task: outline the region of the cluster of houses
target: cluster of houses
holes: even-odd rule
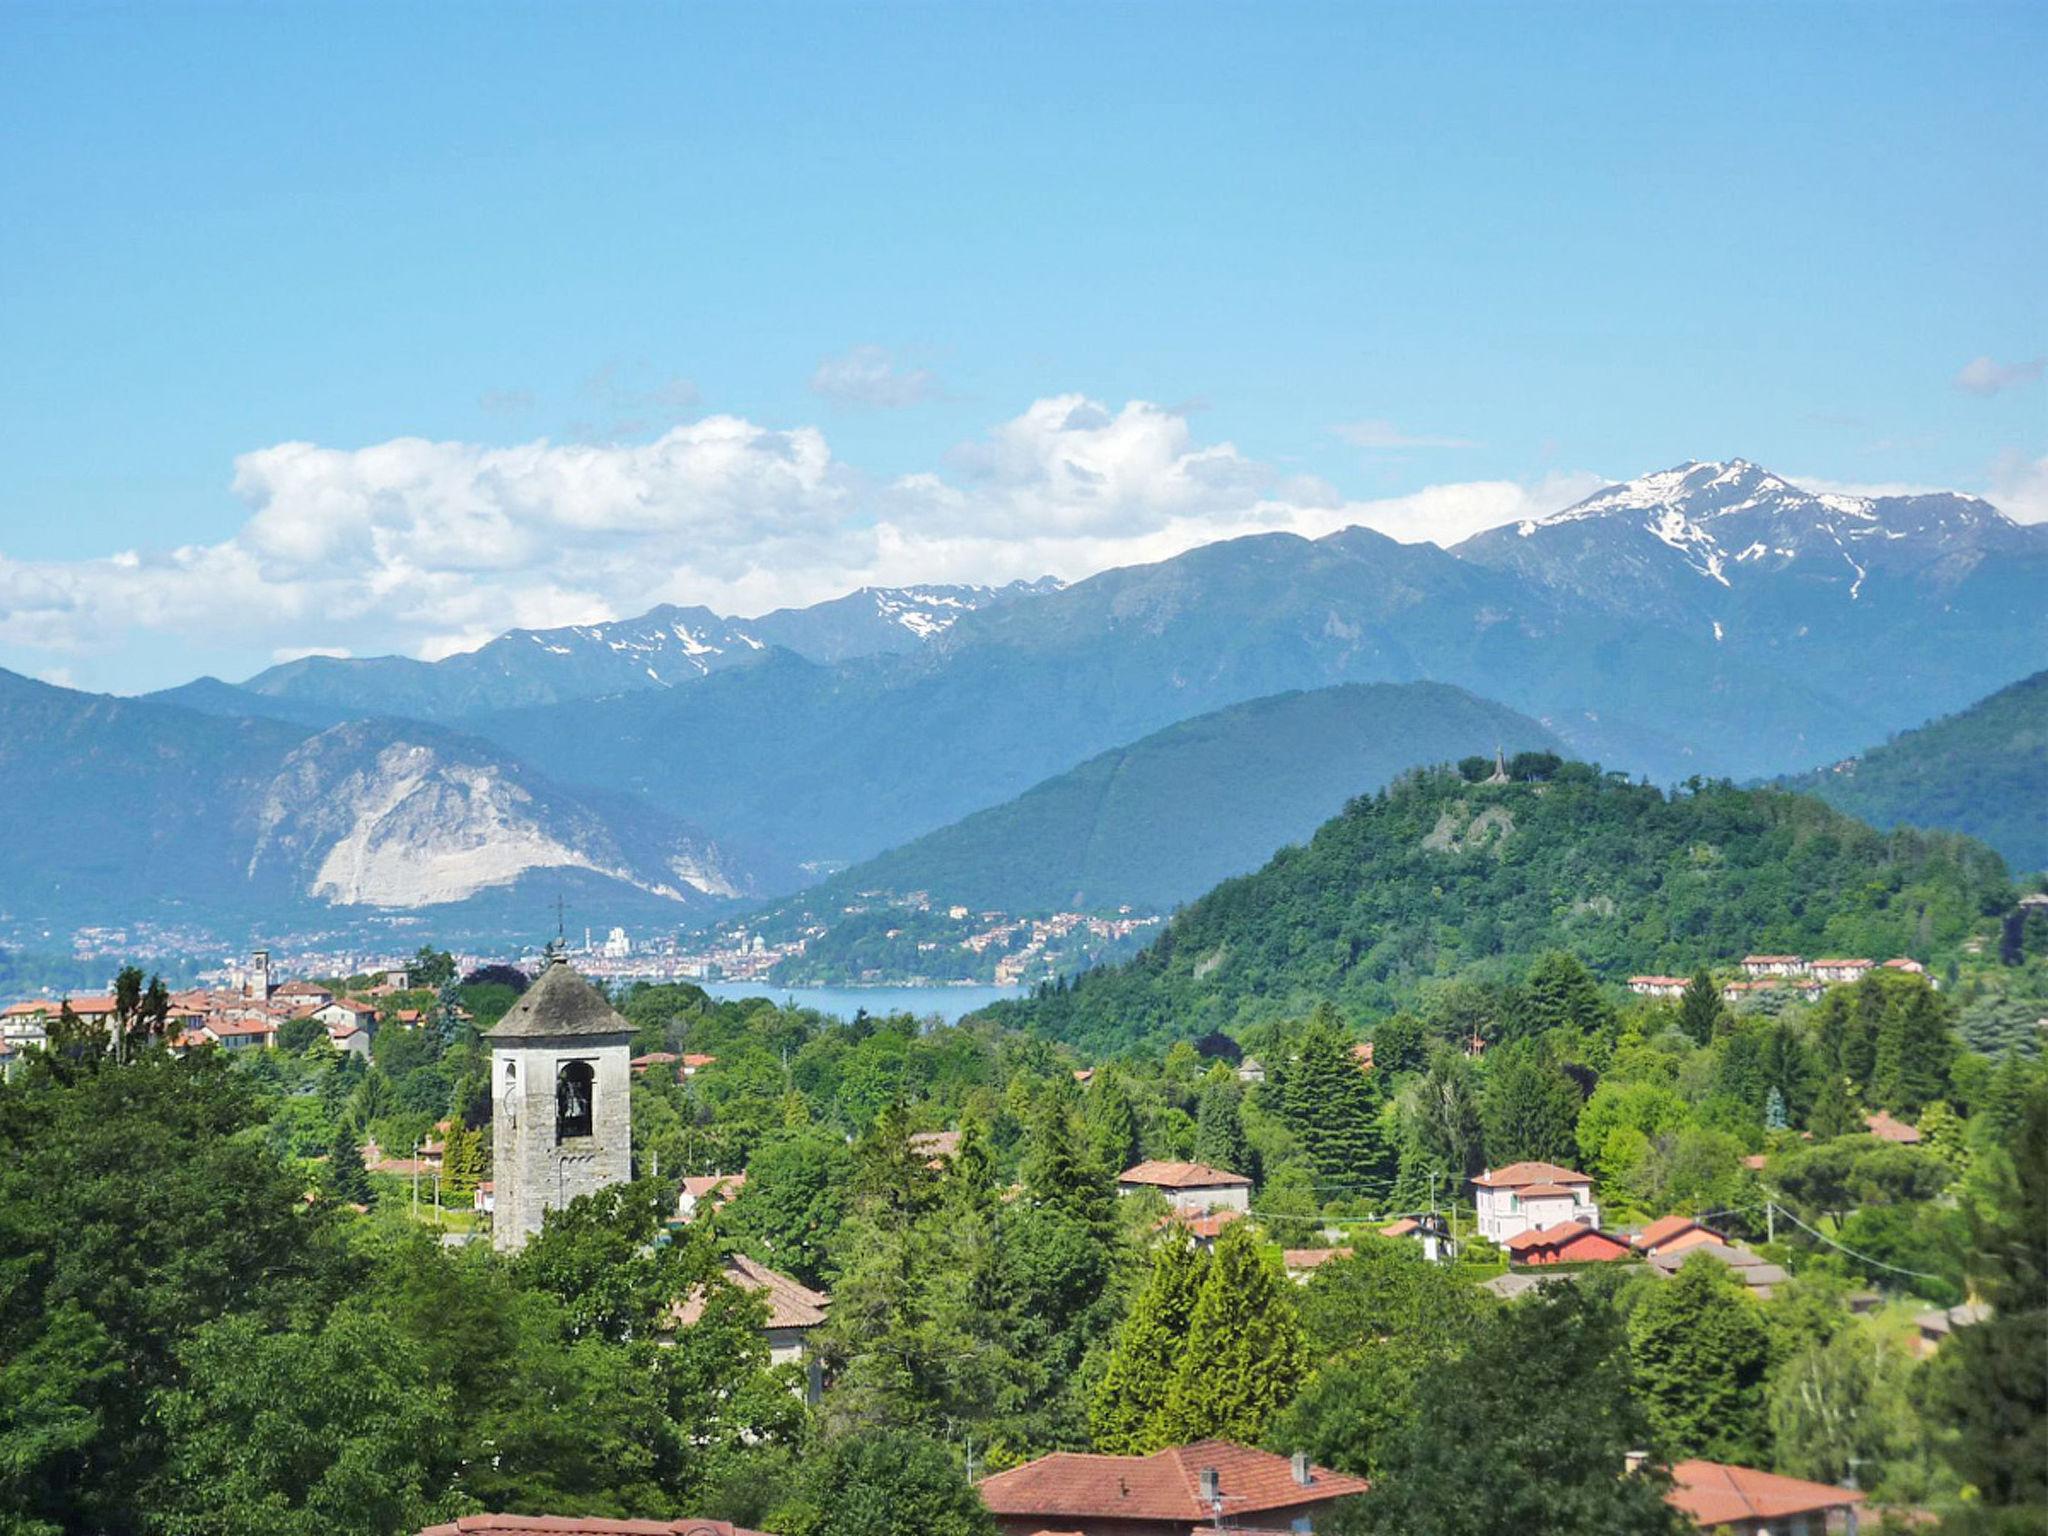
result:
[[[1854,984],[1876,970],[1927,976],[1926,966],[1905,956],[1877,962],[1864,958],[1822,958],[1809,960],[1796,955],[1752,954],[1741,961],[1742,977],[1725,981],[1721,987],[1722,1000],[1731,1004],[1761,993],[1784,993],[1815,1001],[1832,985]],[[1691,980],[1685,976],[1639,975],[1628,978],[1628,987],[1634,995],[1675,1000],[1683,996]]]
[[[1142,1455],[1102,1455],[1059,1451],[981,1478],[974,1486],[1001,1536],[1210,1536],[1329,1532],[1345,1502],[1369,1491],[1368,1480],[1315,1464],[1303,1453],[1286,1456],[1221,1440],[1207,1440]],[[1715,1462],[1692,1460],[1673,1465],[1667,1501],[1703,1530],[1734,1536],[1808,1536],[1856,1530],[1863,1492]],[[759,1536],[758,1532],[712,1520],[647,1521],[578,1517],[479,1514],[428,1527],[419,1536]],[[1636,1476],[1642,1462],[1633,1456],[1615,1475]]]
[[[239,987],[173,992],[166,1021],[169,1047],[179,1054],[204,1045],[231,1051],[273,1048],[283,1024],[309,1018],[321,1026],[337,1051],[368,1057],[372,1032],[383,1016],[400,1025],[416,1026],[423,1022],[419,1010],[390,1008],[387,999],[409,989],[407,973],[393,970],[359,996],[345,997],[312,980],[273,981],[268,952],[258,950],[252,956]],[[0,1010],[0,1068],[11,1064],[22,1051],[45,1046],[51,1028],[66,1009],[83,1024],[109,1030],[117,1014],[117,1000],[111,995],[21,1001]]]

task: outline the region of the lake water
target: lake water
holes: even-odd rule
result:
[[[701,982],[704,991],[720,999],[741,999],[765,996],[778,1003],[787,1002],[849,1020],[864,1007],[871,1016],[906,1011],[921,1018],[936,1014],[949,1023],[1001,999],[1024,996],[1027,988],[986,985],[910,987],[776,987],[760,982]]]

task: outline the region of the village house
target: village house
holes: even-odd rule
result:
[[[1191,1162],[1148,1160],[1123,1171],[1118,1178],[1119,1194],[1126,1195],[1149,1189],[1159,1190],[1176,1209],[1202,1214],[1221,1209],[1248,1211],[1252,1180],[1241,1174]]]
[[[213,1017],[201,1025],[201,1032],[224,1050],[263,1049],[274,1047],[276,1040],[276,1025],[268,1019],[236,1019]]]
[[[1847,984],[1859,981],[1873,969],[1873,961],[1860,958],[1831,958],[1814,960],[1809,967],[1810,973],[1816,980],[1830,984]]]
[[[1523,1232],[1578,1222],[1590,1228],[1598,1228],[1599,1210],[1593,1199],[1592,1179],[1581,1173],[1544,1162],[1520,1162],[1496,1171],[1489,1169],[1471,1181],[1476,1188],[1478,1235],[1502,1245]]]
[[[622,1519],[586,1516],[530,1515],[487,1513],[460,1516],[450,1521],[423,1528],[416,1536],[765,1536],[761,1533],[723,1520],[686,1518],[674,1520]]]
[[[1804,958],[1796,955],[1779,955],[1757,954],[1745,956],[1741,963],[1746,976],[1752,979],[1769,978],[1790,978],[1804,976],[1808,970]]]
[[[1868,1133],[1882,1141],[1905,1145],[1918,1145],[1922,1140],[1922,1133],[1915,1127],[1897,1120],[1885,1111],[1879,1111],[1864,1118]]]
[[[1353,1249],[1347,1246],[1321,1249],[1287,1249],[1283,1251],[1283,1267],[1289,1278],[1300,1284],[1305,1284],[1312,1273],[1326,1264],[1352,1255]]]
[[[1239,1064],[1236,1075],[1242,1083],[1263,1083],[1266,1079],[1265,1069],[1257,1057],[1246,1056]]]
[[[716,1055],[697,1053],[686,1053],[681,1056],[678,1072],[678,1080],[686,1080],[694,1076],[699,1071],[716,1063]]]
[[[325,1025],[328,1039],[336,1051],[367,1060],[370,1054],[371,1037],[368,1029],[359,1026],[351,1021]]]
[[[740,1289],[765,1295],[769,1310],[763,1333],[769,1348],[770,1364],[777,1365],[801,1362],[805,1357],[809,1334],[825,1322],[831,1298],[742,1254],[732,1254],[724,1262],[725,1277]],[[705,1304],[704,1290],[700,1286],[676,1305],[671,1315],[675,1326],[690,1326],[702,1316]]]
[[[1310,1464],[1305,1454],[1290,1458],[1222,1441],[1204,1441],[1139,1457],[1057,1452],[982,1479],[977,1488],[1003,1536],[1029,1536],[1050,1530],[1082,1536],[1186,1536],[1216,1530],[1312,1532],[1326,1523],[1343,1499],[1366,1492],[1366,1480]]]
[[[1688,984],[1688,978],[1663,975],[1639,975],[1628,978],[1627,985],[1632,993],[1639,996],[1674,1000],[1682,997]]]
[[[685,1177],[680,1184],[675,1218],[682,1223],[690,1222],[700,1209],[709,1211],[721,1208],[735,1198],[746,1183],[746,1175],[744,1171],[736,1173]]]
[[[1155,1223],[1155,1231],[1178,1230],[1205,1252],[1212,1252],[1224,1228],[1235,1222],[1247,1219],[1246,1212],[1237,1209],[1225,1207],[1203,1212],[1177,1208]]]
[[[377,1021],[376,1011],[367,1005],[347,1000],[335,999],[316,1008],[310,1016],[331,1030],[337,1025],[351,1025],[366,1032],[373,1029]]]
[[[631,1058],[629,1062],[629,1069],[638,1076],[656,1067],[666,1067],[678,1062],[680,1058],[678,1053],[662,1050],[645,1053]]]
[[[1704,1242],[1726,1242],[1724,1234],[1708,1227],[1694,1218],[1674,1214],[1658,1219],[1630,1237],[1631,1246],[1646,1256],[1677,1253]]]
[[[1673,1484],[1666,1501],[1693,1519],[1702,1528],[1735,1536],[1814,1536],[1840,1532],[1855,1536],[1857,1508],[1867,1496],[1861,1491],[1801,1480],[1738,1466],[1698,1460],[1678,1462],[1671,1469]]]
[[[1610,1262],[1630,1257],[1629,1248],[1624,1242],[1600,1231],[1583,1220],[1570,1220],[1557,1225],[1522,1231],[1508,1238],[1504,1244],[1511,1264],[1524,1265],[1574,1264],[1592,1262]]]
[[[293,1007],[309,1006],[317,1008],[334,1001],[336,997],[330,990],[315,982],[307,980],[293,980],[276,987],[270,995],[275,1000]]]
[[[1934,1353],[1958,1328],[1971,1326],[1991,1316],[1991,1308],[1983,1302],[1966,1302],[1953,1307],[1923,1312],[1915,1316],[1917,1334],[1914,1346],[1915,1354],[1923,1358]]]

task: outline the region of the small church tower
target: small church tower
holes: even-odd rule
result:
[[[517,1251],[541,1226],[546,1211],[631,1176],[630,1051],[633,1026],[612,1008],[598,989],[575,972],[560,953],[552,953],[537,980],[485,1036],[492,1048],[494,1179],[495,1194],[494,1247],[503,1252]]]

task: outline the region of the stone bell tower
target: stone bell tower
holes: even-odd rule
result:
[[[485,1036],[492,1048],[494,1178],[495,1192],[494,1245],[501,1252],[517,1251],[542,1226],[545,1210],[564,1206],[577,1197],[630,1178],[630,1044],[634,1027],[614,1010],[599,991],[554,952],[532,986]]]

